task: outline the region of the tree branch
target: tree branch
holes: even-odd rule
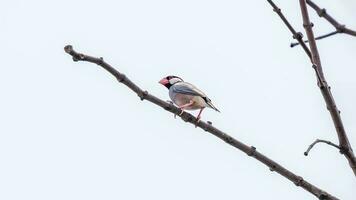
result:
[[[307,4],[311,7],[317,12],[319,16],[324,18],[335,27],[335,29],[340,31],[340,33],[344,33],[347,34],[354,36],[356,36],[356,31],[350,29],[336,21],[332,16],[327,13],[325,8],[321,8],[316,4],[314,2],[310,0],[306,0]]]
[[[339,199],[322,190],[305,180],[301,177],[288,170],[276,162],[272,160],[256,150],[256,148],[252,146],[250,147],[211,125],[211,123],[206,123],[200,120],[196,125],[196,118],[192,115],[184,111],[180,117],[185,121],[193,124],[221,139],[230,145],[242,151],[248,155],[256,159],[266,165],[271,171],[275,171],[292,182],[297,186],[303,187],[302,188],[320,199],[335,200]],[[98,58],[82,54],[77,52],[73,50],[72,46],[68,45],[64,49],[64,51],[73,57],[71,58],[75,61],[85,61],[97,64],[106,70],[114,76],[121,83],[128,87],[139,96],[141,100],[146,100],[151,102],[163,108],[169,112],[176,114],[180,114],[181,110],[173,105],[150,94],[139,87],[123,74],[118,71],[111,66],[103,60],[103,58]]]
[[[311,0],[307,0],[306,3],[316,11],[319,16],[324,18],[332,25],[333,25],[336,30],[327,34],[316,37],[315,40],[319,40],[322,39],[335,35],[339,33],[344,33],[352,36],[356,36],[356,31],[353,30],[348,28],[344,25],[343,25],[338,22],[331,16],[327,13],[325,8],[321,8]],[[294,47],[300,44],[298,43],[300,42],[294,42],[296,43],[291,43],[290,47]],[[304,40],[305,44],[306,43],[310,42],[308,40]]]
[[[314,146],[315,145],[318,143],[324,143],[334,147],[340,150],[340,147],[337,145],[329,141],[324,140],[316,139],[308,148],[304,153],[305,156],[309,156],[308,155],[310,151]]]
[[[352,36],[356,36],[356,31],[353,30],[348,28],[344,25],[341,24],[337,21],[330,15],[327,12],[325,8],[321,8],[311,0],[306,0],[306,3],[316,11],[319,16],[325,19],[331,24],[335,27],[336,31],[331,35],[335,35],[337,33],[344,33]],[[327,37],[322,37],[324,38],[319,38],[322,39]],[[328,37],[331,36],[330,34]]]
[[[321,91],[329,111],[333,120],[333,122],[337,132],[339,141],[340,151],[347,159],[351,168],[356,176],[356,159],[350,144],[346,133],[341,119],[340,112],[337,107],[331,92],[330,87],[327,83],[323,73],[321,62],[316,43],[312,29],[312,24],[310,21],[306,4],[306,0],[299,0],[302,14],[303,18],[303,25],[306,31],[312,56],[312,63],[316,72],[318,80],[318,85]]]
[[[314,39],[317,40],[318,40],[326,38],[339,33],[341,32],[338,30],[335,31],[319,36]],[[300,42],[294,42],[296,43],[291,43],[290,47],[294,47],[300,44],[298,43]],[[309,42],[308,40],[304,40],[304,43],[308,43]]]
[[[273,7],[273,11],[277,13],[281,19],[288,28],[293,35],[293,38],[297,40],[304,50],[305,52],[311,60],[311,53],[309,49],[303,41],[303,34],[299,32],[296,32],[294,28],[292,26],[288,21],[281,11],[281,9],[277,7],[275,3],[271,0],[267,0],[272,7]]]

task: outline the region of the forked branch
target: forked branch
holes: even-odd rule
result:
[[[316,11],[319,16],[327,20],[336,30],[327,34],[320,36],[315,38],[315,40],[319,40],[322,39],[341,33],[347,34],[352,36],[356,36],[356,31],[348,28],[345,25],[341,24],[336,20],[329,14],[327,12],[325,8],[321,8],[311,0],[306,0],[306,3],[312,8]],[[291,43],[291,47],[297,46],[300,43]],[[307,40],[303,42],[308,42],[308,40]]]
[[[312,63],[316,72],[318,80],[318,84],[327,106],[327,108],[331,116],[338,136],[339,142],[340,151],[347,159],[351,168],[356,176],[356,158],[354,154],[350,144],[345,130],[341,119],[340,112],[337,107],[332,94],[329,86],[324,76],[321,62],[316,43],[314,36],[313,30],[312,29],[313,25],[310,21],[306,3],[306,0],[299,0],[302,14],[303,18],[303,25],[305,29],[309,42],[309,46],[311,51],[312,57]]]
[[[192,115],[184,111],[180,117],[185,121],[193,124],[207,132],[208,132],[219,138],[227,143],[259,161],[267,166],[271,171],[275,171],[292,182],[297,186],[301,187],[318,198],[328,200],[336,200],[339,199],[329,194],[305,180],[301,177],[288,170],[281,165],[267,157],[261,153],[257,151],[255,147],[246,145],[222,131],[211,125],[211,123],[206,123],[200,120],[196,125],[196,118]],[[79,53],[73,50],[72,46],[69,45],[64,48],[65,52],[72,56],[74,61],[85,61],[97,64],[109,72],[121,83],[125,85],[138,95],[141,100],[146,100],[165,109],[165,110],[174,114],[178,114],[182,111],[173,105],[143,90],[134,83],[126,76],[115,69],[103,60],[103,58],[98,58]]]
[[[352,36],[356,36],[356,31],[348,28],[345,25],[341,24],[330,15],[327,12],[325,8],[321,8],[316,4],[312,1],[310,0],[306,0],[306,3],[311,7],[317,12],[319,16],[324,18],[335,27],[335,29],[340,31],[340,33],[344,33]]]

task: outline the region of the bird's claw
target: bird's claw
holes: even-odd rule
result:
[[[184,113],[184,109],[183,111],[182,109],[179,115],[180,116]],[[176,119],[177,114],[174,114],[174,118]]]
[[[181,113],[179,115],[181,116],[184,112],[184,110],[181,110]]]
[[[200,117],[199,119],[198,117],[195,123],[195,127],[196,129],[200,121]]]

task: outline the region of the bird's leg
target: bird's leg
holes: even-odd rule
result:
[[[196,128],[198,123],[199,123],[201,116],[202,110],[203,112],[204,107],[200,109],[199,113],[196,118],[197,118],[197,120],[195,126]]]
[[[184,111],[184,109],[190,106],[194,103],[193,100],[190,100],[190,102],[186,104],[179,106],[180,110],[181,108],[181,113],[178,115],[182,115]],[[176,118],[176,114],[175,113],[174,118]]]
[[[193,100],[190,100],[190,102],[181,106],[178,107],[182,110],[181,111],[180,115],[182,115],[184,111],[184,109],[192,105],[194,102]]]

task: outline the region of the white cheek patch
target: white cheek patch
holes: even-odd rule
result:
[[[169,80],[170,84],[172,84],[172,85],[178,82],[181,82],[182,80],[178,78],[173,78]]]

